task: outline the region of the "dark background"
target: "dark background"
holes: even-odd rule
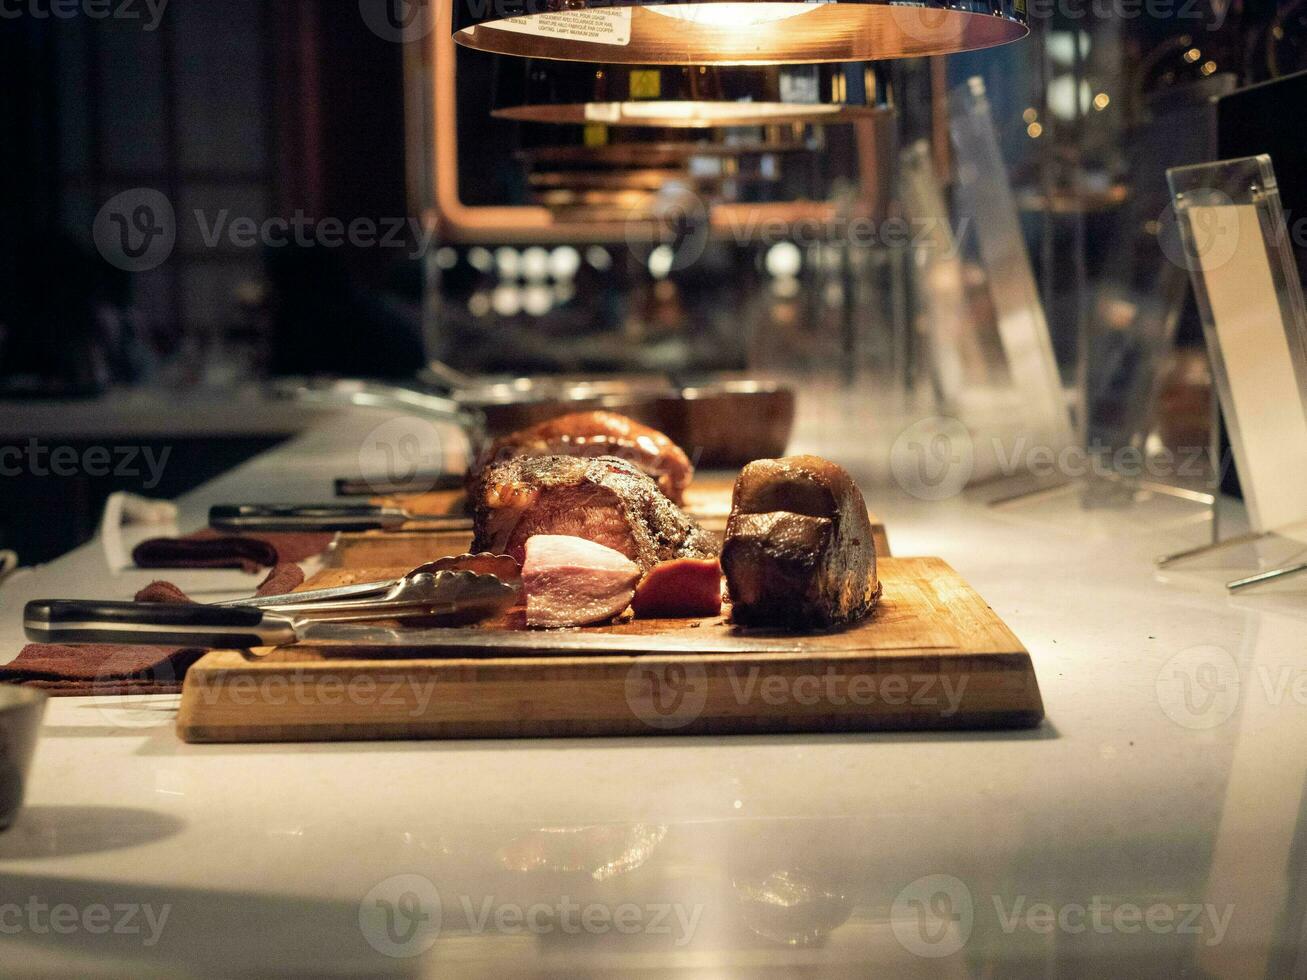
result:
[[[6,377],[64,360],[85,327],[84,307],[100,303],[131,306],[144,341],[166,357],[187,333],[197,345],[238,341],[254,320],[250,309],[264,303],[263,256],[257,249],[203,248],[181,219],[195,208],[261,218],[304,211],[309,217],[405,217],[402,48],[371,33],[354,4],[321,0],[223,0],[211,3],[172,0],[153,32],[137,20],[20,17],[0,20],[0,173],[0,320],[9,336],[0,370]],[[122,189],[158,188],[174,203],[183,232],[173,257],[157,269],[130,278],[105,263],[88,247],[90,228],[100,204]],[[332,272],[363,291],[402,279],[392,251],[357,249],[331,256]],[[93,381],[66,370],[68,383]],[[51,337],[51,318],[67,327]]]
[[[374,297],[401,291],[415,297],[419,280],[392,251],[344,248],[333,254],[265,254],[259,249],[207,248],[183,231],[171,259],[152,271],[131,275],[106,263],[93,248],[89,232],[100,204],[122,189],[151,186],[169,196],[181,220],[187,209],[222,210],[259,219],[270,215],[407,216],[404,166],[402,49],[368,31],[355,3],[320,0],[172,0],[154,32],[138,21],[24,16],[0,19],[0,373],[6,399],[92,397],[111,383],[165,381],[184,393],[207,354],[217,347],[258,352],[236,360],[237,374],[316,367],[311,355],[288,363],[284,349],[323,351],[322,363],[369,365],[380,344],[357,326],[380,314]],[[123,488],[170,499],[277,442],[277,436],[179,439],[161,412],[155,434],[124,441],[171,451],[161,484],[145,489],[140,478],[89,475],[0,477],[0,547],[15,548],[25,564],[50,559],[91,536],[106,494]],[[421,363],[415,324],[402,324],[400,362]],[[43,443],[81,450],[106,440],[47,438]],[[90,351],[106,349],[123,354],[97,373]],[[99,334],[108,321],[130,339],[119,346]],[[25,446],[27,441],[6,424],[0,446]],[[161,380],[159,365],[171,358],[183,373]],[[270,323],[285,340],[266,344]]]

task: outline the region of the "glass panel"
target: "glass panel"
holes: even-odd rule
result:
[[[950,94],[950,131],[957,158],[957,224],[974,234],[989,287],[1000,345],[1013,383],[1021,393],[1023,406],[1022,430],[1035,445],[1045,446],[1055,455],[1076,442],[1044,312],[1020,226],[1017,207],[1000,150],[982,79],[976,76]]]
[[[1165,258],[1180,249],[1175,222],[1163,220],[1170,202],[1165,177],[1167,168],[1204,161],[1216,153],[1214,97],[1234,89],[1234,77],[1225,74],[1184,86],[1152,102],[1150,119],[1126,135],[1124,153],[1129,196],[1107,225],[1103,264],[1091,296],[1090,443],[1108,449],[1141,448],[1156,422],[1156,407],[1182,313],[1189,300],[1189,283],[1183,267]]]
[[[1178,259],[1187,265],[1198,301],[1217,386],[1253,527],[1265,532],[1303,521],[1307,514],[1302,488],[1307,484],[1307,316],[1270,157],[1263,155],[1169,170],[1168,176],[1185,251]]]

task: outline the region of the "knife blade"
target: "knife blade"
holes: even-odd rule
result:
[[[162,604],[143,613],[139,603],[54,603],[48,601],[28,603],[23,624],[29,638],[37,642],[82,643],[127,643],[219,649],[244,649],[293,645],[348,655],[421,655],[454,650],[460,658],[486,658],[520,656],[553,657],[612,654],[637,656],[766,653],[807,653],[822,649],[822,637],[785,637],[738,634],[713,638],[689,629],[682,634],[651,635],[494,629],[440,626],[385,626],[376,624],[297,621],[260,610]],[[96,618],[87,622],[85,606],[95,606]],[[148,619],[151,625],[143,628],[142,618]]]
[[[463,515],[415,515],[401,508],[377,505],[347,504],[286,505],[282,504],[248,505],[216,505],[209,510],[209,527],[227,532],[351,531],[408,529],[417,530],[471,531],[473,527],[471,518]]]

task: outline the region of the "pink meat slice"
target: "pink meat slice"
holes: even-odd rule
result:
[[[642,573],[641,568],[618,551],[586,539],[562,535],[535,535],[526,540],[523,570],[523,586],[527,601],[527,624],[534,627],[558,627],[586,625],[610,620],[625,610],[630,603]]]

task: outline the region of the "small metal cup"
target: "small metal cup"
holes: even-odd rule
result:
[[[7,830],[15,818],[22,804],[27,777],[41,724],[47,699],[44,693],[32,689],[0,684],[0,832]]]

